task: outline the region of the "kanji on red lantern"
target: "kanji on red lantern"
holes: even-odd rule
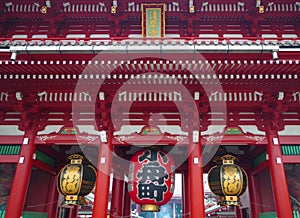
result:
[[[174,190],[174,172],[175,168],[174,161],[171,156],[162,151],[156,150],[149,150],[143,150],[134,154],[131,160],[129,175],[129,184],[128,186],[129,194],[132,200],[141,205],[155,205],[159,206],[167,203],[171,198],[173,194]]]

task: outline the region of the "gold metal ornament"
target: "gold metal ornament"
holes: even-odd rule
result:
[[[41,11],[42,14],[46,14],[47,12],[47,6],[42,6]]]
[[[117,7],[115,6],[111,6],[111,12],[112,14],[116,14],[117,10]]]
[[[93,189],[95,185],[96,177],[96,171],[94,167],[90,165],[83,163],[84,157],[78,154],[74,154],[69,157],[70,163],[63,167],[59,173],[57,180],[57,186],[58,190],[61,194],[65,196],[64,204],[68,204],[72,205],[83,204],[84,202],[84,196],[90,193]]]
[[[160,211],[160,207],[159,205],[147,204],[143,204],[145,205],[141,205],[141,211],[144,212],[158,212]]]
[[[222,165],[216,166],[211,169],[208,174],[208,178],[209,186],[212,192],[220,197],[219,205],[230,205],[237,206],[241,205],[239,200],[239,196],[243,194],[246,190],[248,181],[247,180],[247,176],[244,170],[240,167],[234,163],[237,157],[230,155],[226,155],[221,157]]]
[[[195,8],[194,5],[190,5],[192,6],[189,6],[189,11],[190,13],[194,13],[195,12]]]
[[[264,13],[264,6],[262,5],[260,6],[259,7],[259,13]]]

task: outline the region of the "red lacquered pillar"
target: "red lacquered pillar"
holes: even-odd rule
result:
[[[123,209],[124,191],[124,179],[119,175],[114,175],[112,190],[111,208],[110,211],[111,218],[115,218],[122,217]]]
[[[250,196],[251,213],[251,217],[256,218],[258,218],[259,209],[258,206],[260,201],[259,198],[258,188],[256,180],[254,175],[250,175],[251,176],[248,176],[248,184]]]
[[[190,211],[190,207],[189,198],[190,200],[189,191],[189,177],[188,172],[187,170],[182,173],[182,217],[185,218],[189,218]]]
[[[48,190],[47,201],[46,210],[45,210],[48,214],[48,218],[54,218],[56,217],[57,203],[59,194],[57,190],[56,183],[56,176],[52,175],[51,174],[51,178],[50,185]]]
[[[77,218],[78,216],[79,207],[77,204],[76,206],[72,206],[74,207],[70,210],[69,218]]]
[[[100,146],[100,150],[98,160],[96,183],[94,202],[93,213],[93,218],[107,218],[107,214],[109,195],[110,175],[111,171],[112,157],[112,133],[113,135],[112,129],[111,131],[108,135],[108,143],[104,143]]]
[[[282,153],[277,130],[273,130],[271,127],[271,119],[267,118],[265,123],[267,140],[268,142],[267,146],[268,158],[270,173],[272,184],[274,200],[276,208],[277,218],[292,218],[293,216],[291,207],[289,194],[284,167],[284,165],[282,162]]]
[[[17,166],[14,178],[6,211],[5,218],[17,218],[21,216],[23,211],[24,206],[27,194],[28,187],[30,179],[32,169],[34,153],[36,149],[36,145],[35,145],[34,141],[36,134],[36,127],[31,130],[27,130],[24,135],[23,142],[21,149],[20,155],[19,162]]]
[[[125,183],[124,199],[123,212],[123,217],[130,217],[131,213],[131,200],[128,193],[128,185],[129,184]]]
[[[205,217],[204,194],[203,177],[202,160],[202,147],[200,137],[199,135],[198,139],[198,143],[193,144],[193,131],[189,130],[189,154],[188,161],[189,181],[189,185],[190,193],[189,191],[190,202],[189,200],[190,206],[190,218],[203,218]],[[200,136],[200,132],[198,132],[199,134]]]
[[[236,207],[235,208],[236,218],[243,218],[242,215],[242,211],[240,207],[238,206]]]

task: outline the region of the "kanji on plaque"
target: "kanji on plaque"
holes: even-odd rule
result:
[[[160,38],[165,36],[165,9],[166,5],[164,3],[156,4],[158,3],[154,3],[150,4],[142,4],[142,33],[143,37],[145,37],[156,38],[156,37]]]
[[[148,150],[143,150],[136,153],[132,156],[130,165],[129,174],[129,178],[128,187],[129,195],[133,201],[141,205],[141,211],[159,211],[160,206],[166,204],[172,197],[174,190],[174,184],[175,180],[174,176],[175,166],[173,158],[169,155],[163,151],[147,149]]]

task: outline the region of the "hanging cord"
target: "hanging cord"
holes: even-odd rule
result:
[[[58,201],[55,201],[51,202],[42,204],[34,205],[26,205],[26,207],[31,208],[40,207],[49,205],[53,204],[58,203]]]
[[[274,205],[271,205],[261,204],[249,201],[244,201],[247,202],[251,204],[258,205],[256,206],[261,206],[265,207],[274,208]]]
[[[300,206],[300,203],[297,199],[290,195],[290,197],[293,201],[295,203],[299,206]]]

